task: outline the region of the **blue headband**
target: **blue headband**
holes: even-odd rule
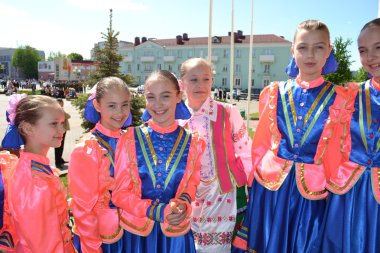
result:
[[[175,113],[175,119],[189,119],[191,118],[191,114],[189,110],[183,101],[181,99],[181,102],[177,103]],[[146,109],[142,115],[141,118],[144,122],[147,122],[150,118],[151,120],[151,116],[149,113],[147,109]]]
[[[88,121],[96,124],[100,119],[100,113],[96,111],[96,110],[93,104],[93,100],[95,99],[95,96],[89,96],[91,97],[87,100],[84,111],[84,118]],[[130,113],[127,119],[124,123],[123,126],[124,128],[130,126],[132,123],[132,114]]]
[[[322,75],[325,75],[330,73],[334,73],[338,68],[338,64],[334,54],[333,50],[331,50],[329,57],[328,57],[324,66],[322,70]],[[286,72],[288,76],[292,77],[296,77],[298,75],[299,71],[299,70],[296,64],[294,57],[292,57],[289,64],[286,68],[285,72]]]

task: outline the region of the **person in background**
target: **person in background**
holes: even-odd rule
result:
[[[64,147],[65,141],[65,137],[68,130],[69,132],[70,128],[69,119],[71,118],[70,114],[68,114],[65,110],[64,112],[65,116],[65,120],[64,125],[66,131],[65,132],[63,136],[62,145],[57,148],[55,148],[55,163],[56,167],[61,169],[64,164],[68,162],[62,158]],[[63,109],[64,107],[64,102],[62,98],[58,98],[57,101],[60,105]]]
[[[234,230],[239,226],[246,207],[246,183],[252,167],[251,154],[251,141],[245,124],[238,110],[229,104],[217,102],[211,98],[212,74],[212,66],[205,60],[201,58],[191,58],[183,63],[180,70],[181,76],[180,82],[187,96],[187,104],[190,108],[192,116],[186,125],[190,131],[199,131],[200,135],[207,141],[206,149],[201,159],[201,181],[197,191],[196,198],[192,205],[193,209],[191,221],[191,226],[194,233],[197,252],[216,252],[221,253],[230,252]]]

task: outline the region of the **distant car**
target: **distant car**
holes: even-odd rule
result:
[[[144,92],[144,85],[141,85],[137,87],[137,92],[141,94]]]

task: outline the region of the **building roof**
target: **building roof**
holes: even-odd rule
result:
[[[179,46],[183,45],[184,46],[189,45],[193,46],[202,45],[208,46],[208,37],[189,37],[189,40],[184,40],[182,36],[181,37],[182,44],[177,44],[177,38],[167,39],[148,39],[146,40],[157,44],[161,46]],[[273,34],[263,34],[259,35],[253,35],[253,44],[266,43],[281,43],[290,44],[292,43],[284,38],[284,37]],[[228,45],[230,44],[231,36],[213,36],[213,45],[217,44]],[[234,43],[238,44],[249,44],[250,40],[250,35],[242,35],[238,40],[239,41]],[[126,47],[133,47],[133,44]],[[140,45],[143,44],[140,40]]]

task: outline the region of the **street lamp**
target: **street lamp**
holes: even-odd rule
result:
[[[79,83],[80,83],[81,73],[81,69],[76,66],[74,68],[74,72],[76,75]],[[84,95],[85,92],[85,88],[83,84],[82,85],[82,91]]]

